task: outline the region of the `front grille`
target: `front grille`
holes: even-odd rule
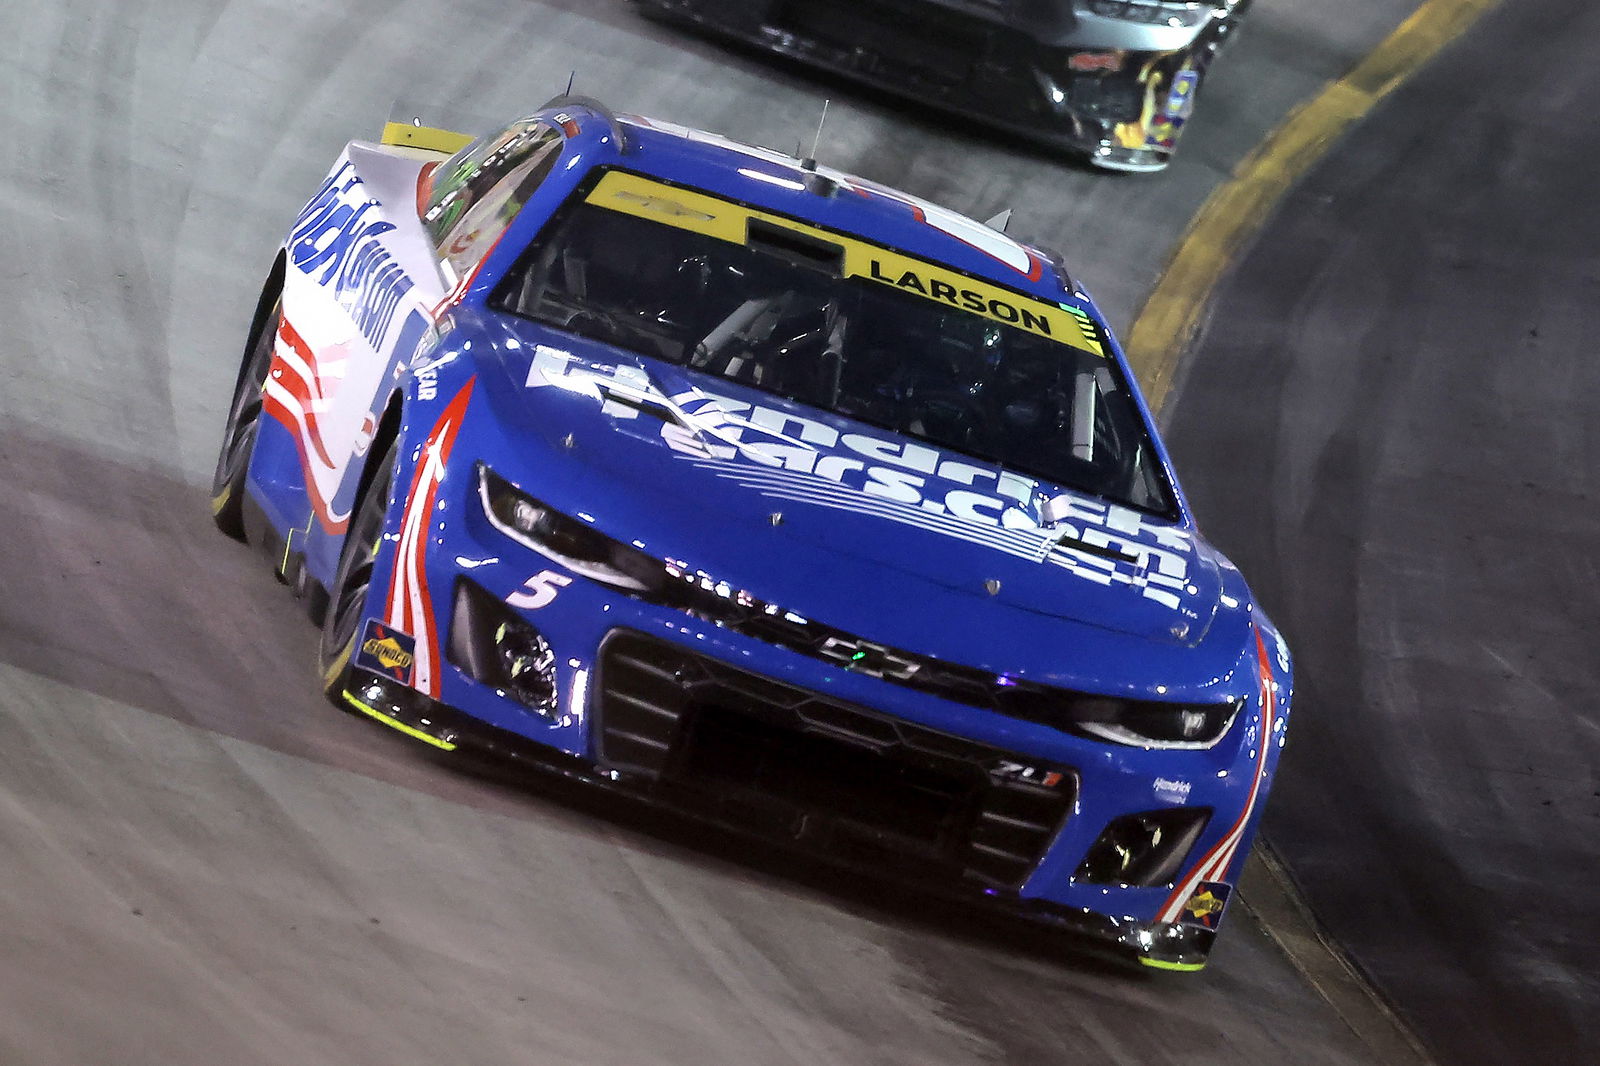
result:
[[[596,675],[599,758],[605,768],[647,779],[674,800],[778,837],[796,839],[847,860],[869,863],[893,857],[899,870],[915,867],[929,874],[996,888],[1017,889],[1031,873],[1071,809],[1078,783],[1071,770],[1040,765],[993,747],[933,730],[767,679],[654,638],[620,630],[606,639]]]
[[[1088,117],[1111,123],[1137,122],[1143,113],[1147,89],[1130,76],[1083,75],[1073,77],[1067,82],[1066,96],[1073,109]]]

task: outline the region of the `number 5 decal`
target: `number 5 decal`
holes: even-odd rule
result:
[[[571,584],[573,578],[556,572],[546,570],[528,579],[520,589],[507,597],[506,604],[517,608],[535,610],[545,607],[555,600],[561,588]]]

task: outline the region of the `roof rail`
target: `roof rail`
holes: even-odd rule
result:
[[[1070,274],[1066,266],[1064,256],[1055,249],[1039,245],[1029,245],[1034,251],[1038,252],[1053,269],[1066,290],[1076,296],[1082,297],[1081,290]]]
[[[615,113],[602,103],[590,97],[563,93],[551,99],[538,110],[545,110],[557,107],[565,107],[584,108],[598,115],[607,122],[617,143],[619,152],[626,154],[631,146]]]

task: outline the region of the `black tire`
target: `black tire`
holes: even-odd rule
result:
[[[382,444],[382,452],[375,457],[374,475],[353,512],[341,552],[322,625],[319,643],[319,665],[325,694],[337,706],[346,709],[343,699],[351,660],[365,613],[367,595],[372,583],[374,565],[394,476],[394,468],[398,453],[394,441]]]
[[[263,392],[273,355],[281,313],[281,301],[275,301],[260,328],[248,342],[237,379],[213,478],[211,503],[214,522],[223,533],[237,540],[245,540],[243,517],[244,483],[259,431],[263,405]]]

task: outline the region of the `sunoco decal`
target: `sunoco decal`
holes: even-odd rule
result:
[[[1217,929],[1222,919],[1231,891],[1230,885],[1218,882],[1201,882],[1185,903],[1178,917],[1178,924],[1212,930]]]
[[[415,662],[415,639],[410,635],[370,618],[366,623],[357,651],[356,665],[405,685],[411,684],[413,666]]]

